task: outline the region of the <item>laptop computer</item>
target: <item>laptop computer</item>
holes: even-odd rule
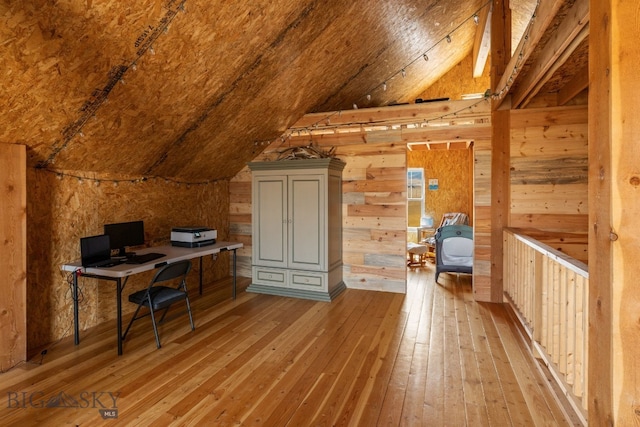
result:
[[[96,236],[84,237],[80,239],[81,261],[83,267],[103,267],[116,265],[123,262],[120,260],[111,258],[110,239],[108,235],[98,235]]]

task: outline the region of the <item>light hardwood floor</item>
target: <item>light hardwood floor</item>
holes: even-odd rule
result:
[[[535,364],[526,351],[504,307],[474,302],[468,277],[441,274],[442,285],[434,285],[432,265],[408,271],[408,295],[348,289],[331,304],[241,292],[236,301],[231,300],[229,279],[205,287],[205,295],[192,297],[196,330],[191,333],[185,311],[173,308],[159,332],[163,347],[157,351],[149,318],[136,322],[125,343],[123,357],[116,356],[115,320],[83,332],[79,347],[67,338],[49,348],[40,365],[40,356],[0,375],[0,425],[231,425],[294,426],[336,425],[371,426],[559,426],[571,424],[553,398]],[[117,419],[103,419],[104,411],[117,410]],[[247,286],[248,280],[240,279],[240,289]],[[50,400],[57,407],[45,407]],[[116,411],[105,414],[115,418]]]

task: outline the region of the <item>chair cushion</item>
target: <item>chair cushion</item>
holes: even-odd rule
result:
[[[423,254],[427,252],[427,246],[422,244],[418,244],[411,242],[410,241],[407,245],[407,250],[409,253],[418,254]]]
[[[162,286],[153,286],[150,291],[154,310],[165,308],[177,301],[183,300],[186,298],[186,294],[183,290]],[[146,289],[129,295],[129,301],[133,303],[140,304],[148,307],[149,305],[146,299]]]

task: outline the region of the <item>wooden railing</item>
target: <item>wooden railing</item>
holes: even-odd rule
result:
[[[576,413],[586,426],[587,401],[588,345],[588,269],[586,265],[540,242],[511,230],[504,230],[504,289],[506,298],[513,308],[529,337],[534,354],[542,359],[560,387],[568,398]]]

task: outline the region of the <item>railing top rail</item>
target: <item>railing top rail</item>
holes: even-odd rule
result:
[[[584,263],[571,257],[566,254],[555,249],[546,244],[539,241],[523,233],[522,230],[511,228],[504,228],[505,232],[513,235],[517,240],[521,241],[539,252],[578,274],[586,278],[589,278],[588,266]]]

